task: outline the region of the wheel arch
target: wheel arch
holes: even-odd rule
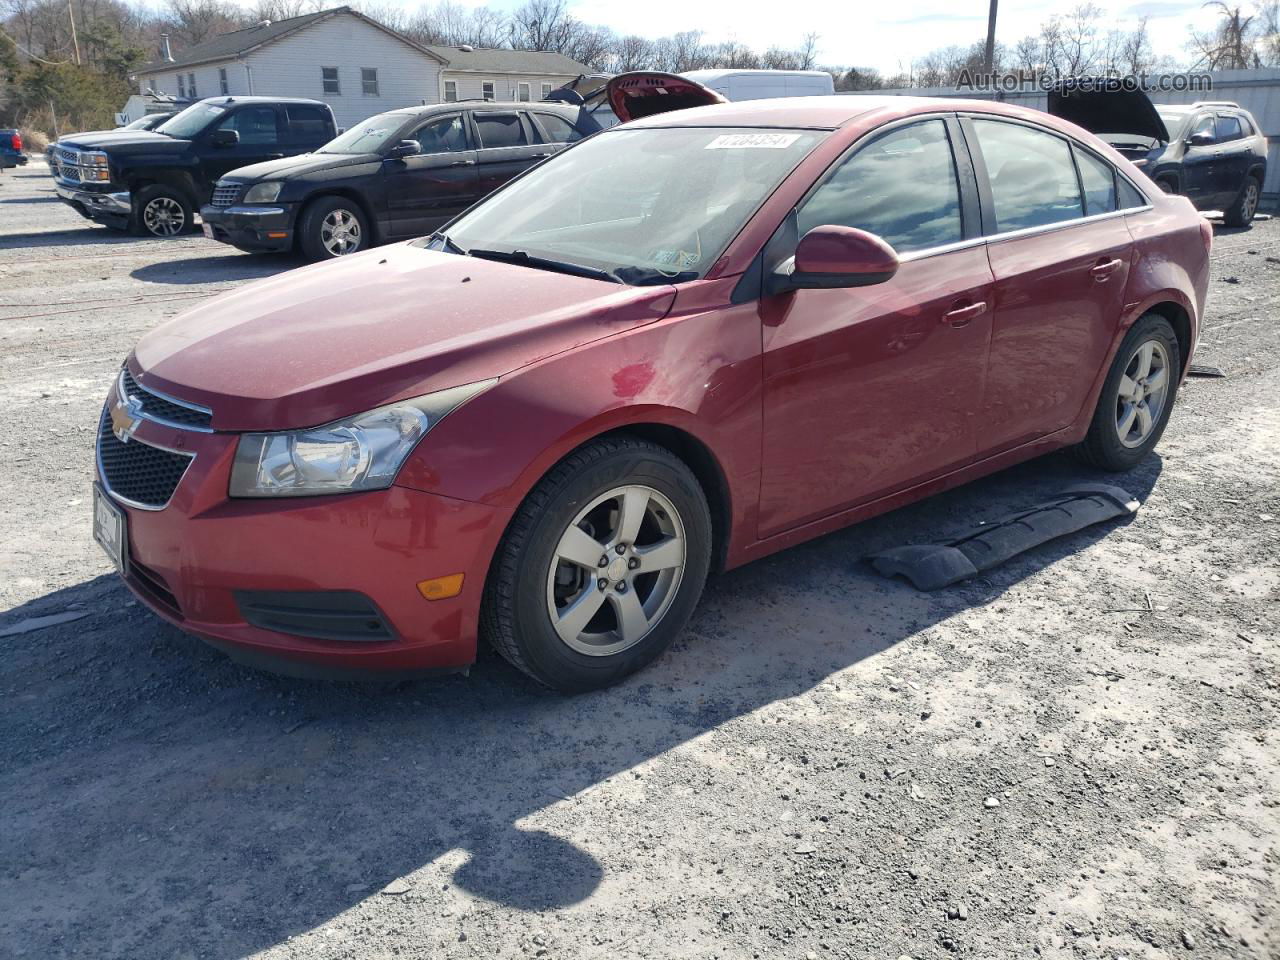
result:
[[[1179,345],[1180,361],[1180,375],[1185,373],[1189,363],[1193,340],[1193,333],[1190,315],[1184,305],[1172,300],[1162,300],[1147,307],[1142,314],[1156,314],[1165,318],[1172,326]]]

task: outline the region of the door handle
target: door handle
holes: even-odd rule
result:
[[[476,161],[468,159],[464,160],[453,161],[449,166],[456,166],[475,165]]]
[[[943,315],[942,322],[954,328],[964,327],[986,311],[988,304],[984,301],[981,301],[961,306],[955,306],[949,311]]]
[[[1121,266],[1122,262],[1119,258],[1110,260],[1100,260],[1090,271],[1096,281],[1100,282],[1104,282]]]
[[[532,158],[546,158],[552,155],[550,152],[544,152],[542,153],[536,153],[532,154]]]

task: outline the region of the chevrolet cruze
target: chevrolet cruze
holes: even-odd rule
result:
[[[709,572],[735,566],[1059,447],[1073,447],[1096,467],[1124,471],[1148,455],[1162,435],[1193,349],[1206,295],[1211,231],[1185,198],[1166,195],[1106,144],[1064,120],[1004,104],[900,98],[829,97],[725,104],[648,116],[586,139],[515,180],[431,236],[287,273],[225,294],[155,329],[139,342],[112,384],[98,431],[94,531],[132,589],[155,613],[246,661],[276,668],[378,677],[467,667],[483,638],[535,680],[568,692],[608,685],[654,659],[688,623]]]

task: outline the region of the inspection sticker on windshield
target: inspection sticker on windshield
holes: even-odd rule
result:
[[[716,137],[706,145],[704,149],[782,149],[790,146],[799,139],[800,134],[762,133],[755,134],[737,134],[721,135]]]

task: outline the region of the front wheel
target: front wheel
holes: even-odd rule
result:
[[[191,231],[194,226],[193,204],[181,191],[163,185],[150,185],[137,192],[134,208],[134,229],[139,235],[167,239]]]
[[[1180,346],[1168,320],[1157,314],[1146,314],[1136,322],[1124,339],[1104,383],[1090,428],[1084,440],[1076,449],[1082,460],[1096,467],[1115,472],[1131,469],[1154,449],[1166,427],[1174,402],[1181,369]]]
[[[356,203],[341,197],[328,197],[316,200],[304,211],[299,228],[300,246],[309,260],[316,261],[337,258],[367,249],[372,243],[369,226],[361,209]]]
[[[712,525],[706,497],[691,470],[668,450],[635,438],[597,440],[564,460],[532,490],[512,522],[492,566],[482,608],[482,633],[507,660],[540,683],[565,692],[579,692],[611,685],[655,659],[685,627],[700,596],[710,566]]]

